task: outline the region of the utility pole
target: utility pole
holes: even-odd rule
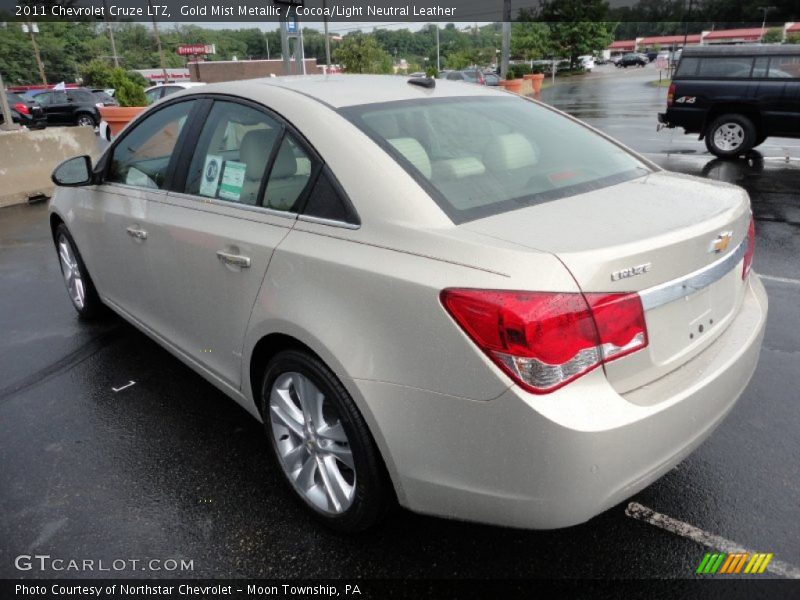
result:
[[[19,125],[13,122],[7,96],[5,92],[5,87],[2,79],[2,75],[0,75],[0,113],[3,117],[3,123],[0,127],[0,129],[8,131],[19,129]]]
[[[34,52],[34,53],[42,83],[46,86],[47,82],[43,65],[38,45],[35,39],[35,35],[34,34],[38,32],[38,26],[28,20],[27,24],[22,24],[23,31],[29,33]]]
[[[329,31],[328,27],[327,4],[326,0],[322,0],[323,14],[323,18],[325,41],[326,67],[326,74],[329,72],[331,64],[330,43]]]
[[[114,66],[118,68],[120,66],[117,53],[114,34],[108,14],[107,4],[106,0],[103,0],[103,12],[110,40],[112,51]]]
[[[163,83],[167,84],[168,77],[165,59],[161,43],[158,29],[154,11],[153,10],[151,0],[147,0],[149,11],[152,16],[152,23],[160,61],[160,65],[163,73]]]
[[[759,43],[762,43],[764,34],[764,30],[766,25],[766,21],[768,12],[777,8],[773,6],[762,6],[757,9],[763,11],[763,17],[760,37],[759,38]]]
[[[270,60],[269,39],[268,33],[266,30],[264,33],[265,42],[266,46],[267,60]]]
[[[511,0],[504,0],[503,9],[502,35],[501,66],[500,75],[501,79],[506,79],[508,74],[510,51],[511,25]]]

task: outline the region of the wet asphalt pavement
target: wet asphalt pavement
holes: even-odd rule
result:
[[[690,577],[706,551],[701,545],[625,516],[626,502],[582,525],[561,531],[517,531],[420,516],[398,509],[375,532],[349,539],[319,527],[290,496],[271,464],[262,427],[231,401],[142,334],[115,317],[94,325],[79,323],[65,293],[48,229],[45,204],[0,209],[0,577],[77,576],[73,574],[16,570],[12,561],[19,554],[49,554],[54,557],[104,559],[193,559],[194,571],[183,573],[121,571],[117,576],[272,577],[497,577]],[[770,140],[749,161],[721,162],[706,153],[703,144],[676,131],[655,132],[656,112],[663,109],[666,90],[646,84],[659,76],[653,69],[618,71],[608,66],[586,78],[560,81],[542,99],[594,124],[669,169],[737,183],[750,191],[757,221],[756,270],[763,275],[770,299],[770,316],[758,371],[737,406],[712,437],[675,469],[632,499],[642,505],[791,564],[800,564],[800,243],[800,140]],[[132,380],[135,385],[114,393]]]

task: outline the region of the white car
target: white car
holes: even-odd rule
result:
[[[584,55],[578,57],[579,61],[581,65],[586,71],[590,72],[596,67],[595,60],[593,55]]]
[[[393,500],[417,512],[515,527],[554,528],[580,523],[636,493],[673,467],[704,440],[732,408],[756,368],[767,314],[766,292],[751,267],[755,240],[749,198],[742,188],[667,172],[595,130],[543,104],[483,86],[395,77],[347,75],[229,82],[177,93],[151,107],[117,138],[94,167],[87,156],[65,161],[52,175],[59,187],[50,204],[50,223],[70,298],[80,317],[94,317],[105,305],[145,332],[264,423],[276,465],[299,500],[328,525],[350,532],[371,526]]]
[[[149,87],[144,90],[148,105],[152,104],[161,99],[174,93],[195,87],[206,85],[205,83],[199,82],[173,82],[175,83],[160,84]],[[101,120],[98,129],[98,134],[100,138],[110,142],[114,138],[106,121]]]

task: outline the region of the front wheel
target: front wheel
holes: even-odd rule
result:
[[[71,236],[66,226],[62,223],[56,228],[54,237],[61,270],[70,299],[80,318],[89,320],[98,317],[102,312],[103,306],[83,261]]]
[[[725,114],[713,121],[706,134],[705,141],[708,151],[721,158],[730,158],[740,156],[753,148],[756,142],[756,129],[751,120],[741,114]]]
[[[274,456],[293,492],[319,519],[332,528],[347,532],[363,531],[375,523],[385,512],[391,498],[389,485],[379,453],[363,419],[348,393],[328,367],[312,354],[296,350],[288,350],[279,353],[269,362],[263,380],[261,396],[262,413],[267,434],[270,439]]]

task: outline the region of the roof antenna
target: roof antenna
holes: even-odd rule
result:
[[[413,77],[408,79],[407,83],[413,85],[431,89],[435,87],[436,83],[434,78],[430,77]]]

